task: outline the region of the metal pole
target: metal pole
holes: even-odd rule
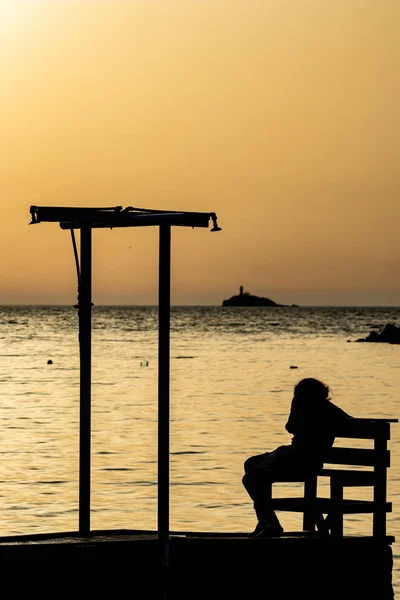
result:
[[[84,535],[90,533],[90,484],[91,474],[90,470],[91,464],[91,338],[92,276],[92,230],[90,225],[81,227],[81,273],[78,302],[79,310],[79,335],[80,357],[80,444],[79,467],[79,532]]]
[[[170,298],[171,246],[171,225],[160,225],[159,257],[159,324],[158,371],[158,537],[163,543],[163,566],[168,566],[169,560],[169,439],[170,395]]]

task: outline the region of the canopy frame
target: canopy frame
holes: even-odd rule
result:
[[[105,208],[30,206],[31,224],[47,222],[58,222],[62,230],[71,230],[76,258],[77,254],[73,232],[76,229],[80,230],[80,272],[78,268],[78,299],[80,366],[80,418],[79,441],[79,533],[87,536],[90,532],[91,458],[91,372],[92,354],[91,350],[92,334],[92,229],[100,228],[159,226],[159,281],[158,304],[158,484],[157,517],[158,537],[163,543],[163,563],[167,566],[169,559],[169,464],[170,442],[170,316],[171,276],[171,226],[199,227],[208,228],[211,220],[213,226],[211,231],[219,231],[216,213],[157,210],[129,207],[124,209],[120,206]]]

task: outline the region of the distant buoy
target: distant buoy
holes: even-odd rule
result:
[[[53,362],[50,358],[47,362],[47,364],[53,364]]]

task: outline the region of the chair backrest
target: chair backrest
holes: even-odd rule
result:
[[[383,470],[390,467],[390,452],[388,449],[387,443],[390,438],[390,423],[394,422],[398,422],[398,419],[380,419],[351,418],[343,420],[336,432],[336,438],[350,438],[355,439],[374,440],[373,448],[355,448],[343,447],[335,444],[328,453],[324,462],[324,466],[328,463],[344,465],[361,466],[369,466],[374,468],[374,470]]]

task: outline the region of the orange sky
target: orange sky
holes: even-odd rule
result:
[[[0,0],[0,191],[1,303],[75,304],[76,278],[70,235],[55,224],[30,225],[29,205],[124,206],[216,212],[222,231],[216,235],[202,229],[173,228],[172,304],[219,304],[243,285],[246,290],[285,303],[308,305],[400,305],[399,165],[400,101],[400,2],[394,0],[146,0]],[[157,304],[158,229],[94,231],[93,301],[97,304]]]

